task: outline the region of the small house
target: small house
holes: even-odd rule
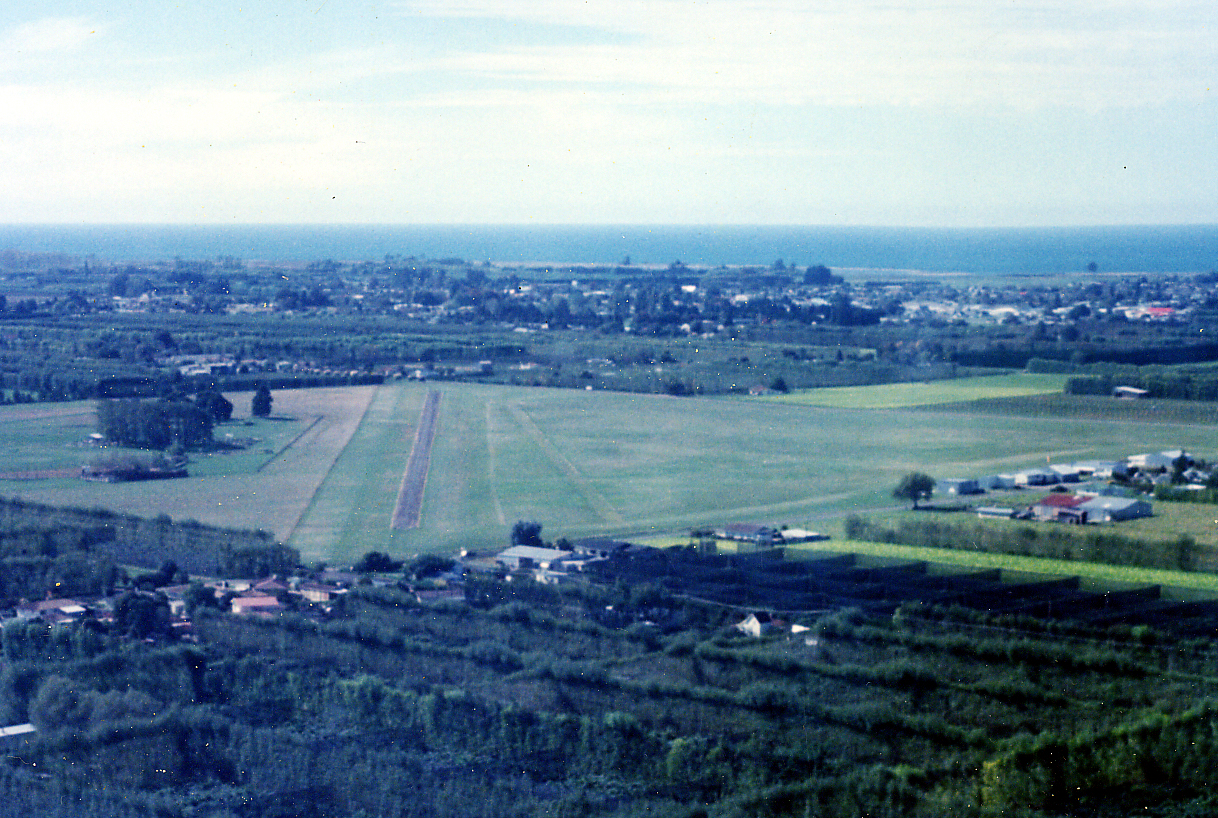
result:
[[[751,614],[743,620],[735,625],[736,630],[755,638],[770,634],[776,630],[784,627],[786,623],[772,616],[768,612],[760,611]]]
[[[1087,522],[1087,511],[1079,507],[1086,501],[1082,497],[1066,494],[1051,494],[1045,497],[1032,507],[1032,515],[1039,520],[1083,524]]]
[[[240,615],[256,614],[261,615],[267,615],[281,611],[284,607],[276,596],[258,595],[251,596],[241,596],[233,598],[231,602],[231,612]]]
[[[30,603],[21,603],[15,607],[15,612],[18,619],[40,619],[50,624],[58,625],[78,621],[87,615],[88,609],[77,600],[62,598],[54,598]]]

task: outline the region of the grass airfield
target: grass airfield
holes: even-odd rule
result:
[[[993,398],[997,388],[1033,396],[1050,387],[1041,376],[1012,375],[952,383],[953,411],[934,411],[945,396],[943,384],[891,385],[853,389],[853,402],[835,395],[833,407],[795,400],[692,398],[457,383],[392,383],[383,386],[275,392],[275,420],[248,419],[249,395],[230,394],[241,418],[217,428],[217,435],[256,436],[261,442],[237,453],[196,456],[188,480],[107,485],[68,478],[0,481],[0,494],[55,504],[90,507],[272,531],[310,559],[346,564],[372,549],[400,555],[463,548],[491,550],[505,545],[513,521],[539,520],[547,538],[608,534],[646,536],[732,520],[807,525],[835,532],[843,516],[893,508],[890,491],[902,474],[917,468],[941,478],[1010,471],[1055,460],[1119,457],[1137,452],[1181,447],[1205,457],[1214,457],[1214,426],[1207,424],[961,412],[960,400]],[[88,404],[62,404],[38,415],[28,406],[0,407],[0,442],[11,469],[77,467],[91,455],[79,445],[91,430]],[[430,388],[442,391],[440,415],[419,529],[393,531],[389,523],[424,397]],[[1200,506],[1186,526],[1201,541],[1217,542],[1214,510]]]

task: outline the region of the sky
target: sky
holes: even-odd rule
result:
[[[0,5],[0,223],[276,223],[723,224],[997,226],[1218,223],[1218,5],[1211,1],[1029,3],[1024,0],[758,0],[393,0],[377,3],[354,0],[118,0],[24,0]]]

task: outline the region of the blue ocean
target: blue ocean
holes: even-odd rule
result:
[[[1051,228],[920,228],[799,226],[505,225],[0,225],[0,249],[32,253],[61,253],[102,262],[146,261],[177,258],[200,260],[225,256],[266,261],[367,260],[392,255],[517,263],[599,263],[668,264],[677,260],[691,266],[770,265],[779,260],[797,267],[820,264],[831,267],[1040,276],[1084,272],[1091,263],[1102,273],[1133,272],[1193,273],[1218,269],[1218,225],[1138,226]]]

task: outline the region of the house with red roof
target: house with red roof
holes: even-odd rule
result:
[[[1032,513],[1036,520],[1063,522],[1077,524],[1085,524],[1087,520],[1087,511],[1079,508],[1088,498],[1062,493],[1051,493],[1032,506]]]

